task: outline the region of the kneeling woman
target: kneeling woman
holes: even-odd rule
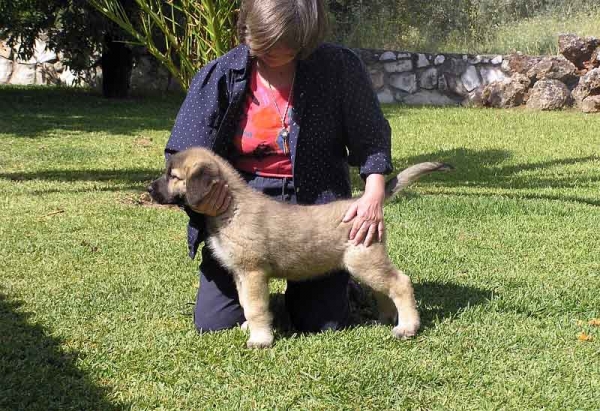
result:
[[[382,113],[364,65],[351,50],[322,42],[326,29],[326,12],[322,0],[245,0],[242,5],[238,26],[241,45],[203,67],[195,77],[180,111],[165,150],[166,156],[193,146],[206,147],[227,159],[244,177],[251,187],[279,200],[303,204],[324,203],[351,195],[349,165],[357,166],[366,185],[364,194],[353,204],[344,217],[348,221],[354,219],[350,240],[368,245],[383,235],[384,175],[392,171],[390,128]],[[337,272],[318,280],[303,282],[288,282],[284,298],[293,327],[300,331],[316,331],[341,328],[347,324],[349,309],[347,291],[349,275],[345,272]],[[233,278],[215,259],[208,247],[203,247],[199,287],[195,309],[195,325],[201,332],[230,328],[245,321]],[[227,187],[217,186],[200,206],[201,214],[189,210],[188,242],[192,259],[204,237],[203,214],[217,215],[228,208]]]

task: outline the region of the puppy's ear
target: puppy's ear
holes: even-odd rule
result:
[[[208,193],[214,183],[220,180],[220,174],[217,165],[212,162],[201,162],[193,165],[188,171],[186,181],[186,198],[188,205],[193,206],[191,207],[198,205]]]

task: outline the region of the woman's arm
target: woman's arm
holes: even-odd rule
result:
[[[219,80],[223,75],[219,69],[217,61],[213,61],[201,69],[193,79],[185,99],[180,108],[171,134],[165,148],[165,156],[167,160],[171,155],[191,147],[197,146],[211,148],[220,117],[221,99],[226,98],[219,93]],[[189,206],[184,208],[190,219],[190,225],[197,233],[197,238],[198,243],[204,240],[205,234],[205,225],[204,214],[214,216],[223,212],[229,207],[228,190],[222,185],[215,185],[202,203],[195,206],[193,211]],[[195,247],[190,255],[195,255]]]
[[[344,216],[344,222],[354,219],[349,238],[356,244],[364,243],[367,247],[374,241],[381,241],[384,233],[383,207],[385,198],[385,180],[384,175],[392,171],[391,154],[391,130],[388,122],[383,115],[377,98],[365,68],[358,56],[349,50],[343,50],[344,57],[343,76],[345,80],[343,100],[346,139],[349,152],[349,164],[360,167],[360,175],[365,181],[365,191],[362,196],[353,203]]]
[[[358,166],[361,177],[365,180],[369,174],[388,174],[392,171],[391,152],[391,129],[387,120],[384,116],[366,68],[358,56],[349,49],[341,49],[340,79],[342,77],[342,109],[345,133],[345,140],[349,153],[348,163],[353,166]]]

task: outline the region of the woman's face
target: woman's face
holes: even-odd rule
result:
[[[292,62],[296,57],[297,51],[289,48],[283,44],[279,43],[275,43],[265,54],[259,57],[262,63],[266,64],[268,67],[273,68],[281,67]]]

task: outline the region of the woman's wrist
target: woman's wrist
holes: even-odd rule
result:
[[[385,179],[384,175],[380,174],[371,174],[366,177],[365,183],[365,188],[364,195],[377,199],[383,200],[385,196]]]

